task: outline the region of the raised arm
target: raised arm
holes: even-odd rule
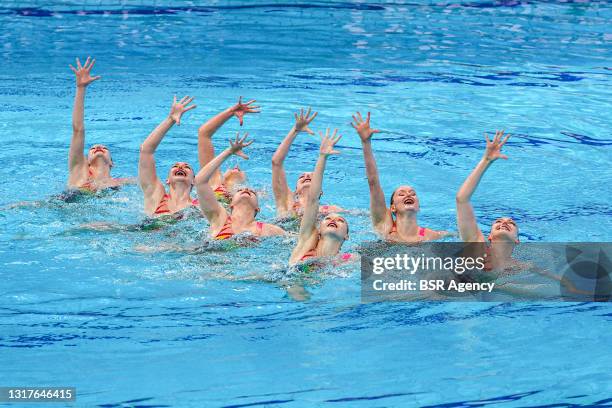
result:
[[[380,184],[378,171],[371,145],[371,138],[374,133],[379,133],[380,131],[376,129],[371,129],[370,124],[370,112],[368,112],[365,122],[358,111],[356,116],[352,115],[354,122],[350,124],[356,129],[362,143],[365,164],[370,193],[370,204],[371,216],[374,227],[381,232],[385,229],[388,223],[392,222],[390,212],[386,205],[384,193]]]
[[[309,134],[315,134],[308,126],[314,119],[318,115],[315,111],[311,116],[311,108],[309,107],[305,115],[302,108],[299,114],[294,114],[295,120],[295,124],[278,147],[272,158],[272,184],[277,211],[277,215],[281,216],[286,215],[290,208],[290,200],[292,192],[289,187],[286,179],[286,175],[284,167],[284,162],[291,146],[297,135],[301,132],[306,132]]]
[[[199,171],[195,178],[195,183],[201,208],[213,228],[220,226],[225,222],[227,216],[227,212],[219,203],[210,184],[210,180],[218,170],[225,160],[234,154],[244,159],[249,159],[241,150],[253,143],[247,140],[248,132],[241,138],[237,132],[236,138],[230,141],[230,147],[225,150],[217,156]]]
[[[255,113],[260,113],[259,106],[254,106],[255,100],[251,100],[245,103],[242,102],[242,97],[240,97],[238,103],[216,115],[201,126],[198,131],[198,157],[201,169],[206,165],[215,157],[214,148],[212,141],[212,137],[219,128],[233,116],[237,117],[241,127],[243,123],[244,114]],[[216,185],[220,184],[222,180],[221,174],[218,169],[210,183]]]
[[[180,125],[181,118],[184,113],[195,108],[197,105],[188,105],[193,101],[193,97],[185,96],[178,103],[175,95],[169,115],[154,129],[140,146],[139,166],[138,170],[139,184],[144,193],[145,199],[145,210],[157,204],[165,192],[163,184],[157,175],[154,154],[157,148],[168,131],[175,124]]]
[[[91,70],[95,63],[95,59],[92,60],[88,57],[83,67],[77,57],[76,62],[77,68],[70,65],[71,70],[76,74],[76,91],[72,116],[72,121],[73,133],[70,145],[69,154],[69,185],[76,184],[81,176],[85,171],[87,161],[84,155],[85,136],[84,121],[84,104],[86,89],[87,86],[101,77],[99,76],[91,77]]]
[[[507,159],[507,156],[501,154],[501,149],[511,135],[508,135],[502,140],[505,131],[497,131],[492,142],[485,132],[486,146],[485,153],[480,161],[461,186],[456,196],[457,216],[457,223],[461,239],[465,242],[484,242],[484,237],[477,223],[473,208],[470,200],[485,172],[494,161],[500,158]]]
[[[325,135],[321,134],[321,143],[319,157],[313,173],[307,201],[301,221],[297,245],[296,249],[300,248],[310,240],[316,232],[317,217],[319,210],[319,204],[322,187],[323,176],[327,159],[329,155],[339,154],[339,151],[333,149],[342,136],[337,135],[337,128],[330,137],[330,129],[327,129]]]

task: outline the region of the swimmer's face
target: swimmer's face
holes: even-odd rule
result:
[[[169,172],[168,179],[167,183],[170,184],[179,182],[186,183],[193,186],[194,178],[194,171],[188,163],[184,162],[176,162],[171,168]]]
[[[518,228],[515,222],[512,218],[507,217],[503,217],[497,219],[492,225],[490,233],[488,239],[492,241],[511,241],[519,244],[518,232]]]
[[[418,212],[420,209],[420,205],[419,200],[415,191],[411,186],[401,186],[396,189],[392,195],[391,200],[390,207],[391,211],[395,213],[408,212]]]
[[[224,180],[227,184],[227,182],[231,182],[237,184],[241,184],[245,183],[246,179],[246,175],[245,172],[240,169],[238,165],[235,166],[235,167],[227,169],[223,175]]]
[[[321,221],[319,229],[321,236],[327,235],[343,241],[349,238],[348,231],[348,224],[345,218],[336,213],[333,213],[328,215]]]
[[[295,193],[297,194],[301,194],[305,191],[304,190],[310,187],[312,179],[312,173],[310,172],[305,172],[300,175],[297,181],[296,186]]]
[[[109,149],[106,146],[97,144],[91,147],[88,152],[88,163],[91,164],[94,160],[99,159],[97,160],[102,160],[107,164],[111,166],[113,165]]]
[[[233,196],[229,207],[233,210],[234,206],[240,203],[245,203],[252,207],[255,212],[255,216],[259,211],[259,209],[257,193],[253,190],[249,188],[239,188]]]

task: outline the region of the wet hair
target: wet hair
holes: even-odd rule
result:
[[[390,199],[389,206],[393,205],[394,196],[396,192],[399,188],[399,187],[395,189],[392,193]]]

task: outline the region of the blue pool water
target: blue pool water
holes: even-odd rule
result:
[[[255,138],[246,167],[253,186],[262,191],[262,219],[273,220],[270,157],[290,127],[295,109],[310,105],[320,112],[312,128],[339,127],[341,157],[329,160],[322,201],[348,208],[351,234],[346,250],[375,239],[368,216],[368,193],[359,141],[349,124],[352,112],[371,110],[373,125],[383,130],[373,143],[386,196],[399,184],[413,184],[421,198],[421,223],[433,228],[455,230],[454,194],[483,151],[483,132],[503,128],[514,135],[506,148],[510,160],[497,162],[483,180],[473,203],[484,228],[499,215],[512,215],[520,225],[522,241],[611,241],[611,193],[612,2],[604,1],[487,1],[338,2],[213,2],[201,7],[188,2],[63,2],[57,5],[10,1],[0,4],[0,175],[1,262],[0,307],[0,386],[76,386],[78,407],[266,407],[551,406],[612,406],[611,308],[604,304],[549,303],[485,304],[390,303],[361,305],[358,265],[328,271],[307,281],[310,301],[294,303],[276,282],[284,274],[293,239],[269,239],[259,246],[227,251],[203,245],[207,225],[196,218],[157,232],[87,230],[82,225],[96,221],[131,226],[143,220],[142,194],[135,185],[96,200],[60,203],[49,199],[64,189],[74,80],[68,65],[77,56],[98,58],[94,72],[104,77],[89,88],[86,105],[86,144],[104,143],[112,149],[116,176],[136,176],[139,143],[167,113],[173,95],[194,94],[198,107],[167,135],[156,155],[161,175],[178,159],[196,163],[197,127],[243,95],[261,102],[262,114],[247,117],[244,128]],[[287,163],[290,184],[315,165],[317,145],[312,136],[299,135]],[[215,136],[218,150],[239,127],[233,119]],[[15,208],[12,204],[24,201],[36,203]]]

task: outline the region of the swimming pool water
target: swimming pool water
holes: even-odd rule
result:
[[[293,302],[276,282],[284,276],[293,238],[277,238],[231,251],[203,244],[207,225],[197,218],[154,232],[132,230],[144,217],[141,193],[135,185],[93,200],[64,203],[49,198],[65,189],[74,79],[68,65],[76,57],[96,56],[95,72],[103,78],[89,87],[86,102],[86,144],[105,143],[112,151],[117,176],[136,176],[139,144],[166,115],[174,94],[195,96],[198,107],[169,132],[155,156],[162,176],[176,160],[196,162],[197,129],[206,119],[236,102],[239,95],[259,100],[263,113],[246,117],[243,130],[233,119],[215,135],[218,150],[236,130],[249,131],[255,141],[243,166],[262,195],[262,219],[273,220],[270,159],[300,106],[311,106],[320,113],[312,128],[339,127],[341,156],[328,161],[322,201],[348,208],[351,236],[344,248],[353,252],[360,243],[374,240],[368,214],[369,198],[359,140],[349,125],[351,113],[371,110],[373,126],[381,129],[373,144],[387,198],[396,185],[413,184],[421,200],[420,222],[432,228],[455,230],[454,193],[483,153],[483,132],[503,128],[513,135],[505,150],[510,160],[496,162],[480,185],[473,204],[484,229],[499,215],[512,215],[519,223],[522,241],[609,241],[611,237],[611,108],[612,4],[606,1],[323,2],[209,2],[205,7],[188,2],[65,2],[54,4],[8,1],[0,5],[0,164],[1,184],[0,385],[77,386],[77,406],[131,407],[274,406],[290,407],[519,406],[612,406],[611,310],[607,305],[583,303],[451,304],[423,303],[360,304],[358,264],[325,272],[308,280],[309,302]],[[312,136],[299,135],[286,163],[290,184],[314,166],[318,144]],[[116,227],[94,232],[83,225],[104,222]]]

